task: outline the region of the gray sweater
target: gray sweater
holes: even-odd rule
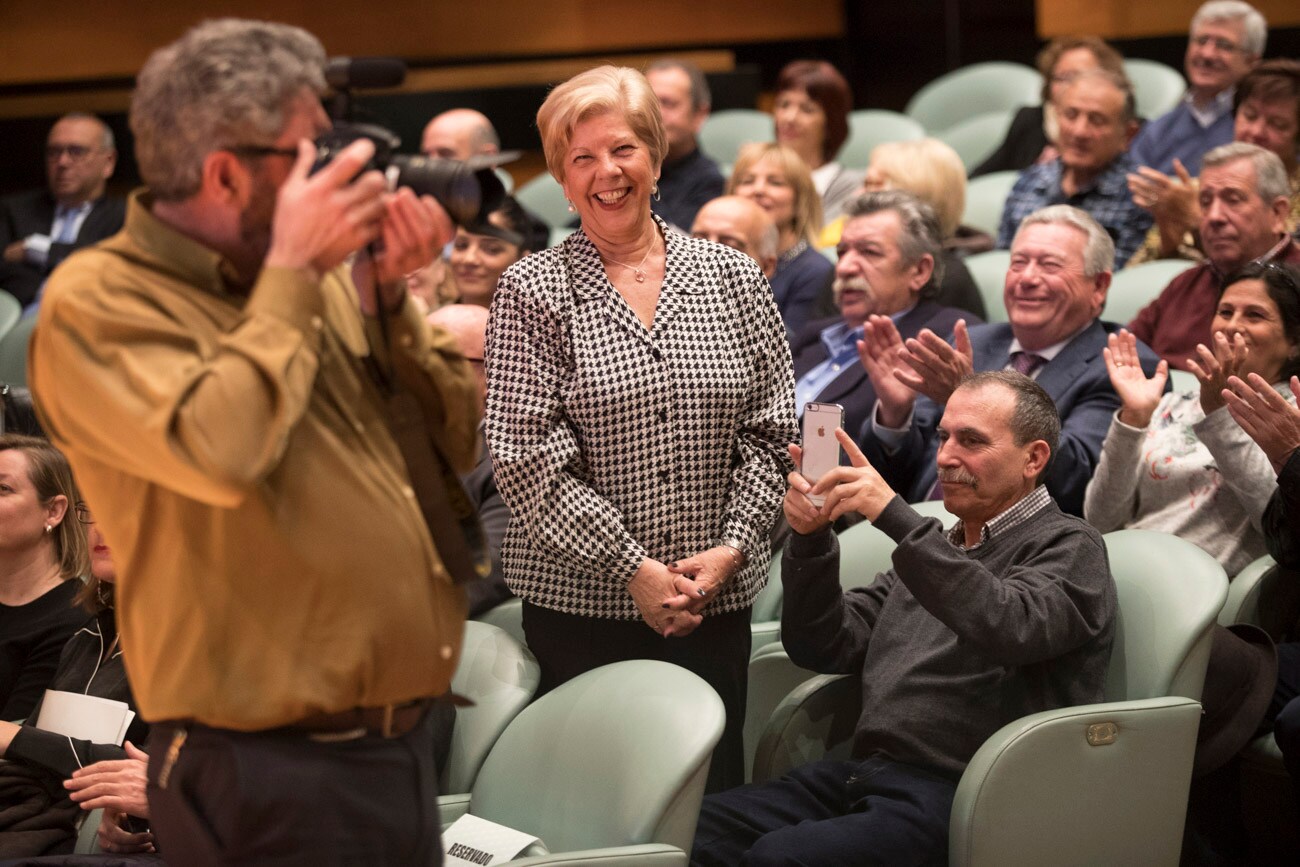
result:
[[[830,530],[806,536],[793,535],[784,555],[782,638],[793,662],[826,673],[861,674],[864,706],[855,735],[854,756],[878,755],[957,779],[979,746],[1002,725],[1037,711],[1102,701],[1118,599],[1100,534],[1081,520],[1061,512],[1054,502],[967,553],[948,542],[938,520],[923,518],[896,496],[875,524],[899,544],[893,554],[894,569],[877,576],[872,586],[845,591],[839,586],[839,545]]]

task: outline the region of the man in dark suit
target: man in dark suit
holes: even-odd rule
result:
[[[811,323],[794,336],[791,347],[796,383],[796,410],[800,415],[808,402],[836,403],[844,407],[844,430],[860,430],[876,400],[876,393],[859,358],[857,346],[869,315],[890,316],[902,338],[915,337],[924,327],[946,337],[965,312],[939,305],[930,299],[943,277],[942,249],[937,220],[931,208],[907,192],[885,191],[865,194],[845,205],[847,217],[839,245],[833,292],[840,315]]]
[[[64,116],[51,128],[44,155],[49,188],[0,199],[0,246],[3,250],[3,261],[0,265],[0,287],[26,305],[32,303],[49,273],[73,251],[109,237],[121,229],[125,211],[123,200],[105,197],[106,182],[115,170],[116,154],[112,132],[100,119],[88,114],[75,113]]]
[[[1081,516],[1085,489],[1098,461],[1101,445],[1120,402],[1111,385],[1101,354],[1109,333],[1119,328],[1099,320],[1110,284],[1114,247],[1108,233],[1083,211],[1063,204],[1042,209],[1024,218],[1013,241],[1004,297],[1009,322],[966,328],[962,321],[955,326],[952,346],[930,330],[905,341],[889,318],[874,317],[867,323],[863,362],[879,398],[860,435],[864,450],[893,487],[911,503],[936,497],[936,455],[941,443],[935,429],[948,399],[961,377],[973,371],[1015,369],[1036,379],[1056,404],[1062,423],[1060,442],[1044,484],[1064,511]],[[1158,360],[1143,344],[1138,345],[1143,368],[1151,376]]]
[[[464,585],[469,618],[476,617],[513,596],[505,584],[501,556],[502,545],[511,515],[509,507],[501,497],[496,484],[491,457],[486,445],[481,445],[479,459],[474,468],[459,478],[477,513],[493,569],[487,577]],[[479,412],[481,418],[486,406],[486,382],[483,363],[486,331],[489,313],[488,308],[472,304],[450,304],[442,307],[428,315],[429,323],[450,333],[456,340],[460,350],[475,371],[478,387]]]

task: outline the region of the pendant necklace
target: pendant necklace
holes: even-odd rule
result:
[[[602,254],[603,258],[628,270],[633,272],[635,281],[642,284],[646,281],[647,275],[644,267],[649,257],[654,251],[656,245],[653,242],[639,265],[635,267],[615,260],[608,256]]]

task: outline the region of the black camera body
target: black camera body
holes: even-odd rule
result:
[[[369,139],[374,145],[374,156],[362,171],[377,170],[384,174],[392,191],[406,186],[418,196],[430,195],[441,204],[456,225],[467,226],[485,222],[488,214],[500,207],[505,196],[504,186],[491,165],[396,153],[402,141],[395,133],[379,125],[351,122],[351,90],[355,87],[383,87],[400,85],[405,76],[405,65],[395,58],[334,58],[327,65],[326,78],[337,92],[331,104],[332,129],[317,139],[317,156],[313,172],[328,164],[347,146],[358,139]]]

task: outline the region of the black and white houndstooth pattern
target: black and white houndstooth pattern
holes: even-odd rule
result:
[[[517,595],[537,605],[579,615],[635,620],[640,616],[626,587],[644,557],[666,562],[688,556],[732,538],[743,541],[750,561],[706,611],[720,613],[748,607],[767,576],[768,533],[780,506],[790,465],[786,445],[796,437],[790,352],[769,285],[752,259],[727,247],[675,233],[658,220],[666,239],[666,273],[652,329],[648,331],[607,279],[598,252],[581,231],[558,246],[527,257],[504,272],[494,299],[487,337],[488,398],[486,428],[498,486],[514,515],[502,547],[506,582]]]

